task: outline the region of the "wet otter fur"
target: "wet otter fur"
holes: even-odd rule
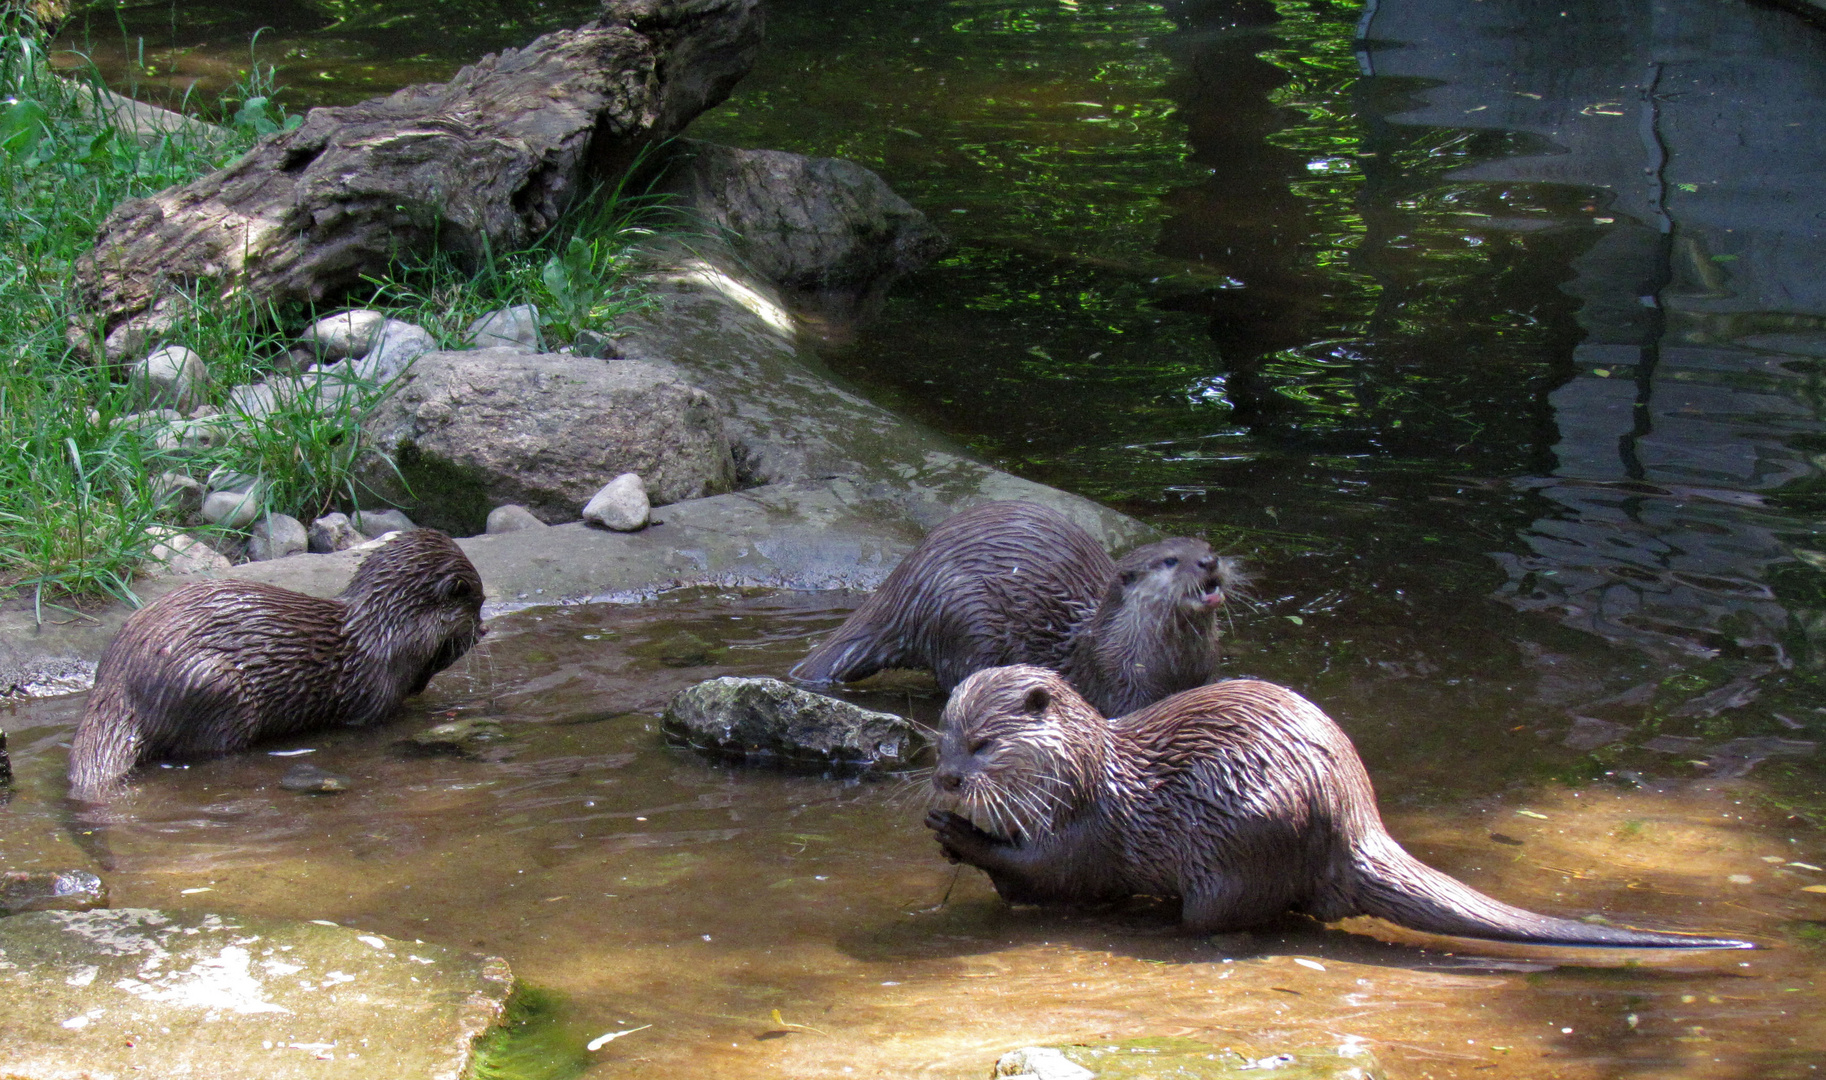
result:
[[[1216,613],[1245,580],[1233,560],[1216,557],[1202,540],[1177,538],[1139,547],[1115,562],[1090,535],[1054,510],[1034,502],[992,502],[963,511],[938,525],[834,634],[791,670],[791,677],[813,685],[857,680],[889,668],[929,668],[947,693],[975,670],[1025,662],[1058,670],[1100,711],[1115,716],[1212,679],[1218,666]]]
[[[1231,680],[1184,691],[1128,716],[1106,721],[1054,673],[1024,665],[980,671],[961,684],[947,705],[933,788],[970,816],[935,808],[926,818],[948,858],[984,869],[1005,900],[1034,903],[1113,900],[1137,894],[1181,898],[1183,925],[1201,933],[1241,930],[1267,922],[1292,909],[1324,921],[1369,914],[1423,933],[1555,945],[1699,948],[1754,948],[1744,941],[1610,927],[1539,915],[1497,901],[1414,859],[1384,830],[1368,775],[1347,736],[1318,708],[1292,691],[1263,681]]]
[[[318,598],[262,583],[223,579],[185,585],[133,614],[102,656],[84,717],[76,729],[69,765],[72,798],[103,803],[118,793],[129,770],[148,760],[215,756],[237,751],[259,741],[334,725],[368,725],[388,717],[404,698],[423,690],[432,676],[460,658],[484,633],[480,617],[484,591],[478,573],[457,545],[442,532],[425,529],[397,534],[362,561],[349,585],[334,599]]]

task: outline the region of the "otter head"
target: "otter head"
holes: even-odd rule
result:
[[[1105,720],[1057,674],[1044,668],[1019,665],[978,670],[955,689],[946,705],[932,785],[936,800],[954,802],[954,809],[988,833],[1018,842],[1056,830],[1094,796],[1106,747]]]
[[[446,534],[429,528],[397,533],[363,561],[340,599],[349,606],[348,630],[357,648],[372,657],[383,657],[395,669],[409,674],[406,693],[419,693],[432,676],[462,657],[486,632],[480,622],[484,591],[479,575],[464,553]]]
[[[1118,561],[1105,605],[1138,605],[1182,612],[1187,614],[1209,616],[1224,605],[1229,595],[1239,590],[1247,580],[1236,560],[1215,555],[1204,541],[1181,536],[1135,549]]]

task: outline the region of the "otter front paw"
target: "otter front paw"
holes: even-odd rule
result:
[[[946,859],[954,863],[962,861],[978,866],[988,856],[988,852],[1002,843],[963,817],[950,811],[932,810],[926,816],[924,824],[934,831]]]

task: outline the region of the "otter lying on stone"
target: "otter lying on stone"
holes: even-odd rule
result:
[[[133,614],[102,656],[85,714],[76,731],[69,764],[72,797],[98,803],[117,795],[128,771],[146,760],[219,756],[263,740],[335,725],[366,725],[387,718],[405,697],[422,691],[434,675],[459,659],[484,633],[480,618],[484,588],[473,565],[449,537],[433,529],[397,533],[361,563],[348,587],[335,599],[322,599],[261,583],[224,579],[186,585]]]
[[[1498,902],[1413,858],[1383,828],[1368,776],[1347,735],[1315,706],[1288,689],[1255,680],[1231,680],[1182,692],[1130,715],[1107,721],[1054,672],[1017,665],[978,672],[960,686],[946,707],[934,788],[966,814],[934,809],[926,818],[948,858],[984,869],[1005,900],[1034,903],[1113,900],[1137,894],[1180,898],[1183,925],[1202,933],[1242,930],[1297,910],[1324,922],[1368,914],[1428,933],[1555,945],[1753,949],[1744,941],[1617,928],[1540,915]]]
[[[1114,716],[1211,680],[1218,666],[1216,614],[1244,578],[1232,560],[1216,557],[1202,540],[1177,538],[1143,546],[1114,562],[1089,534],[1052,509],[1034,502],[992,502],[961,512],[937,526],[828,640],[792,669],[792,678],[811,684],[853,681],[890,668],[929,668],[947,693],[972,672],[998,665],[1028,663],[1059,670],[1096,708]]]

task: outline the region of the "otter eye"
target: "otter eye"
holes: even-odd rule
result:
[[[968,748],[968,752],[972,755],[976,755],[993,746],[996,740],[992,737],[985,736],[972,741]]]
[[[1177,566],[1179,562],[1178,557],[1168,557],[1163,560],[1161,565],[1166,568],[1173,568]]]
[[[1050,704],[1050,693],[1043,687],[1035,687],[1029,691],[1023,703],[1023,708],[1025,712],[1036,715],[1044,712]]]

